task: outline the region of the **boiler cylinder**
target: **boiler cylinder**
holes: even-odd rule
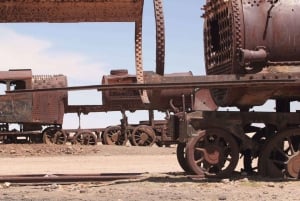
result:
[[[207,0],[204,10],[204,39],[206,70],[207,74],[211,75],[222,74],[238,74],[240,75],[252,73],[271,72],[300,72],[300,2],[293,0]],[[284,92],[285,88],[282,92],[277,89],[273,92],[261,89],[259,90],[236,88],[238,89],[215,89],[211,90],[212,95],[217,104],[221,106],[246,106],[259,105],[265,102],[265,94],[279,94],[281,98],[290,98]],[[249,100],[244,97],[246,94],[249,98],[253,95],[257,97]],[[256,98],[261,95],[262,98]],[[266,98],[275,98],[271,96]],[[297,91],[296,89],[288,89]]]

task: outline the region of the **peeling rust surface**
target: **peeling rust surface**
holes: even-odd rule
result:
[[[32,95],[29,93],[25,94],[11,94],[7,96],[0,96],[0,122],[14,123],[21,122],[31,122],[32,120]]]
[[[134,22],[141,18],[143,4],[143,0],[94,0],[91,1],[83,0],[74,1],[76,0],[56,0],[52,1],[48,0],[39,0],[35,1],[31,0],[5,0],[0,2],[0,22]]]
[[[300,39],[299,41],[300,29],[299,12],[300,6],[297,1],[270,1],[264,0],[260,1],[232,0],[227,1],[219,0],[207,0],[204,9],[204,35],[206,70],[208,75],[246,74],[276,72],[300,72]],[[214,101],[220,106],[236,106],[245,108],[262,104],[266,101],[266,97],[276,98],[278,97],[290,100],[295,100],[291,93],[286,93],[287,89],[295,94],[299,94],[299,91],[294,88],[288,88],[283,91],[279,91],[275,88],[271,89],[269,88],[256,90],[255,88],[220,89],[216,88],[211,91]]]
[[[62,124],[63,120],[64,112],[64,106],[68,96],[66,91],[55,91],[51,92],[32,92],[33,102],[32,114],[33,118],[32,121],[38,123]],[[54,76],[48,75],[33,76],[33,89],[53,88],[58,87],[67,87],[67,80],[65,76],[61,75],[56,75]]]
[[[177,88],[159,89],[150,89],[146,90],[150,100],[150,104],[146,105],[142,103],[139,93],[138,89],[121,89],[115,89],[107,90],[103,91],[102,102],[106,107],[115,108],[122,108],[128,110],[134,110],[153,109],[162,111],[167,109],[171,109],[170,100],[172,100],[174,105],[182,107],[183,100],[185,103],[187,108],[192,108],[192,99],[191,94],[193,94],[193,89],[189,88],[178,90]],[[144,78],[145,84],[150,83],[160,84],[164,79],[176,79],[176,82],[180,83],[192,77],[191,72],[185,73],[168,74],[163,77],[157,74],[150,72],[144,72]],[[122,84],[132,84],[136,83],[137,77],[134,75],[130,75],[126,73],[122,74],[103,76],[102,82],[103,86],[108,85],[112,86]]]
[[[42,76],[32,76],[31,70],[10,70],[12,71],[0,72],[0,82],[6,86],[6,91],[11,93],[5,93],[0,96],[0,123],[19,123],[58,124],[62,124],[64,112],[64,108],[67,98],[67,91],[40,92],[20,93],[14,93],[18,90],[24,90],[29,89],[34,90],[39,89],[63,87],[67,87],[67,80],[65,76],[60,75],[52,76],[48,75]]]

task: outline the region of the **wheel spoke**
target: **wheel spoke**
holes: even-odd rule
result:
[[[231,162],[232,161],[232,157],[228,157],[224,159],[226,160],[224,161],[228,161]]]
[[[197,147],[196,146],[195,151],[204,152],[205,152],[205,149]]]
[[[204,157],[202,157],[194,162],[197,164],[202,163],[204,161]]]
[[[291,154],[294,154],[295,152],[292,141],[291,142],[291,137],[287,137],[287,140],[289,145],[290,151],[291,149]]]

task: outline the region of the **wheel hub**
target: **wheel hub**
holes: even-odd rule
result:
[[[149,137],[146,133],[142,133],[140,136],[141,141],[145,142],[146,141],[147,141]]]
[[[287,164],[287,168],[289,175],[295,178],[299,178],[300,176],[300,151],[299,151],[294,154],[294,155],[290,157]]]
[[[111,137],[112,142],[114,142],[118,141],[119,135],[116,133],[114,133]]]
[[[220,159],[220,154],[221,156],[220,149],[216,146],[211,146],[207,147],[204,151],[204,159],[209,163],[214,165],[219,163]]]

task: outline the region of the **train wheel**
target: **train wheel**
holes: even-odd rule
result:
[[[188,174],[193,174],[193,172],[189,166],[187,162],[186,153],[186,143],[178,143],[177,148],[176,155],[177,153],[177,160],[182,169]]]
[[[186,156],[188,164],[194,173],[200,176],[213,177],[227,177],[231,175],[235,168],[238,162],[239,156],[239,150],[238,145],[236,141],[231,134],[219,129],[207,129],[209,130],[199,132],[199,136],[195,137],[188,142],[186,149]]]
[[[144,125],[140,125],[135,128],[132,133],[132,142],[134,146],[152,146],[156,141],[156,137],[155,133],[151,127]]]
[[[262,151],[258,161],[258,168],[259,172],[262,176],[275,177],[279,178],[285,177],[300,178],[300,129],[297,128],[293,129],[289,129],[281,132],[275,135],[267,142],[265,147]]]
[[[67,140],[67,136],[65,132],[61,130],[59,130],[55,133],[54,138],[54,140],[55,144],[59,144],[60,145],[65,144]]]
[[[122,136],[121,127],[119,126],[113,126],[106,128],[103,134],[103,139],[105,143],[105,144],[110,145],[125,145],[127,142],[127,138],[128,140],[127,134],[123,135]]]
[[[97,136],[93,133],[90,131],[79,131],[79,132],[75,134],[73,138],[73,142],[74,144],[87,145],[97,145]]]
[[[67,136],[66,135],[60,128],[54,127],[47,127],[43,132],[43,142],[46,144],[65,144],[67,140]]]
[[[252,137],[252,139],[253,145],[252,150],[246,150],[242,152],[242,154],[241,158],[243,159],[244,165],[243,171],[247,173],[248,174],[256,174],[258,171],[258,166],[256,161],[261,154],[261,152],[265,146],[265,144],[268,140],[271,137],[277,133],[277,130],[275,126],[271,125],[267,125],[267,126],[263,128],[258,130]],[[253,168],[253,164],[257,164],[254,166]]]

